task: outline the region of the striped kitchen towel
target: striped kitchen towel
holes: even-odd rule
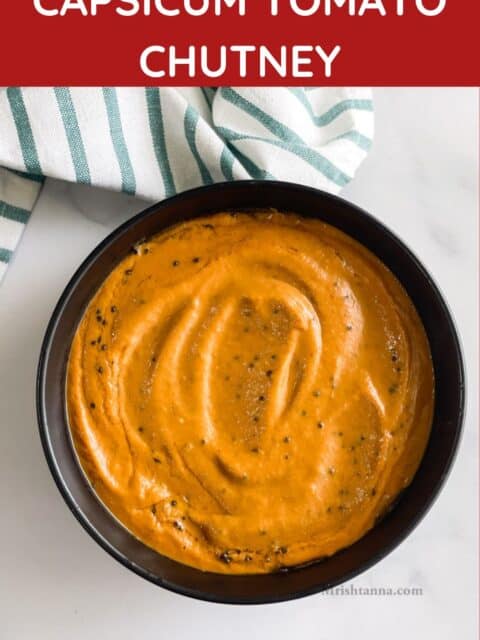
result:
[[[88,184],[136,195],[151,200],[159,200],[194,186],[235,179],[280,179],[310,185],[336,193],[349,182],[371,146],[374,126],[372,99],[369,89],[329,88],[63,88],[0,88],[0,280],[6,270],[45,178],[50,177]]]

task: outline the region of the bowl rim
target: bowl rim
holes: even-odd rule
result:
[[[206,602],[226,604],[268,604],[293,600],[331,589],[350,580],[369,569],[389,554],[403,542],[424,518],[434,504],[450,474],[457,455],[464,428],[466,408],[466,372],[462,344],[453,314],[434,278],[415,254],[398,236],[374,216],[355,204],[339,196],[309,186],[277,180],[240,180],[216,183],[186,190],[149,206],[118,226],[96,245],[70,277],[51,314],[40,349],[36,380],[36,410],[40,439],[46,460],[55,483],[69,509],[86,532],[111,556],[126,568],[152,583],[175,593]],[[168,208],[171,204],[194,198],[199,192],[204,193],[226,190],[239,187],[250,189],[257,187],[307,192],[313,197],[317,196],[348,208],[363,218],[394,243],[421,274],[444,310],[453,342],[459,375],[459,410],[456,421],[455,436],[442,472],[424,504],[395,536],[356,568],[329,582],[279,595],[235,598],[222,596],[186,587],[161,578],[131,560],[104,537],[89,520],[75,500],[58,466],[51,439],[44,397],[47,369],[53,340],[57,327],[62,320],[63,312],[73,292],[87,270],[110,244],[145,217]],[[213,574],[229,581],[241,576],[225,574]],[[289,571],[301,571],[303,567],[293,567]],[[165,225],[164,229],[171,227],[173,223]],[[290,206],[289,211],[295,212]]]

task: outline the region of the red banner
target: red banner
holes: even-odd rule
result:
[[[2,3],[1,13],[2,35],[0,42],[0,85],[205,85],[376,85],[475,86],[480,84],[479,42],[480,0],[15,0]]]

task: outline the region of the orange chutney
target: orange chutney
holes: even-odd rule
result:
[[[89,304],[73,340],[68,368],[67,407],[74,444],[84,471],[99,498],[121,523],[146,545],[171,558],[203,570],[233,574],[269,572],[328,556],[358,540],[373,526],[415,474],[428,441],[434,402],[434,379],[428,340],[413,304],[396,278],[373,254],[344,233],[320,221],[267,211],[253,214],[218,214],[180,224],[142,243],[112,271]]]

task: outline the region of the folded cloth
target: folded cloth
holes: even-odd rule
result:
[[[151,200],[159,200],[195,186],[237,179],[280,179],[310,185],[336,194],[350,181],[370,148],[373,136],[374,122],[371,92],[367,89],[337,88],[66,88],[0,88],[0,280],[5,272],[46,176],[88,184],[136,195]]]

